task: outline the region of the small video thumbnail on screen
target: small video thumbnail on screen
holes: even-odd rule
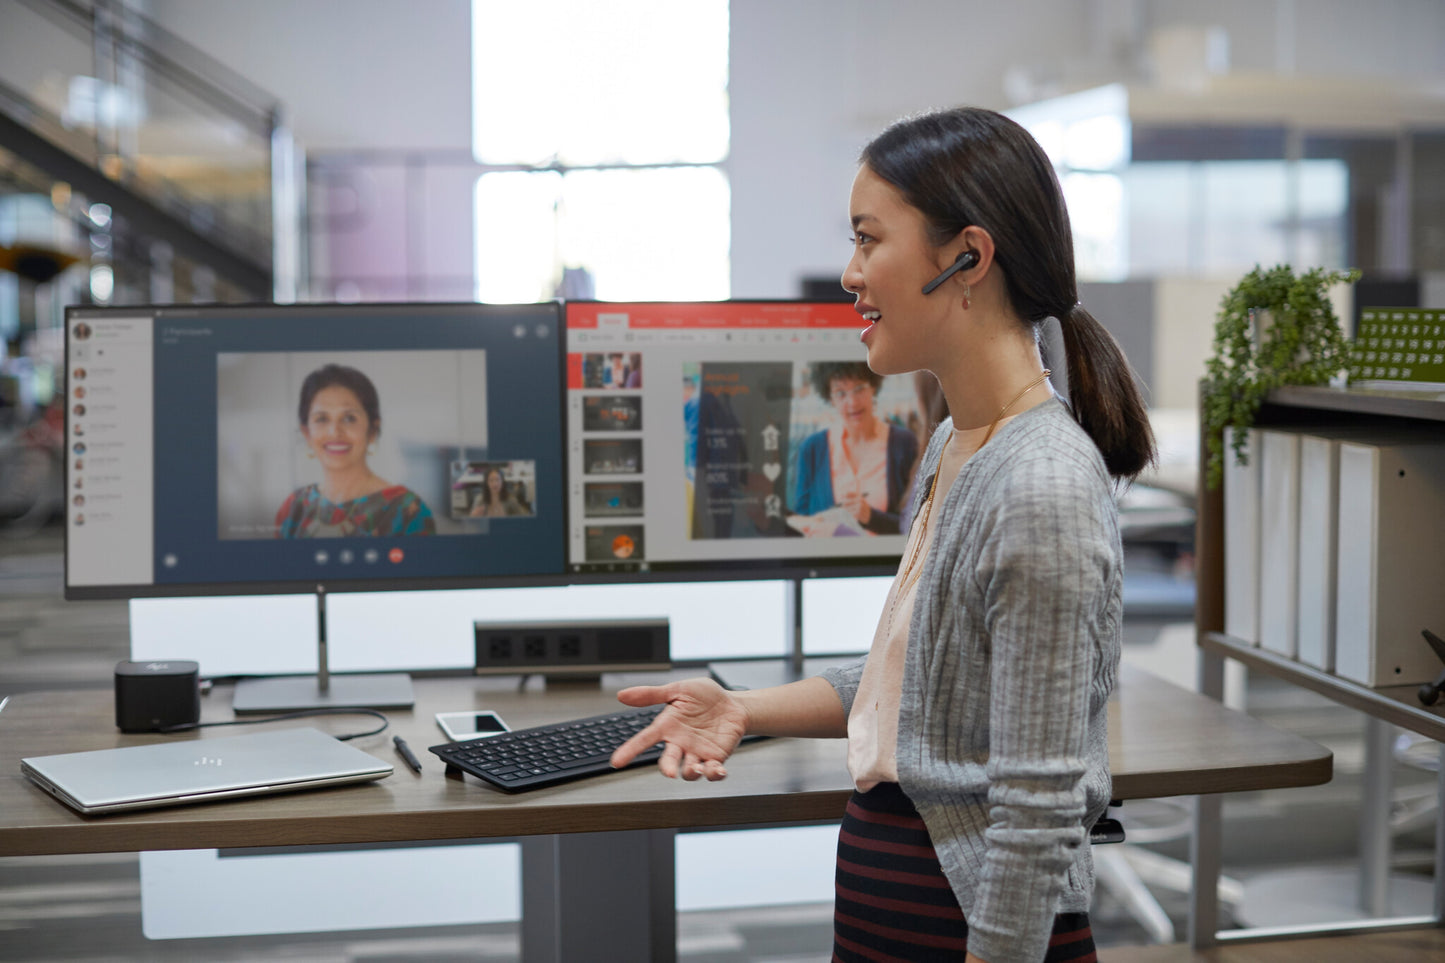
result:
[[[642,372],[642,354],[638,352],[590,352],[582,354],[582,387],[590,389],[639,389],[643,387]]]
[[[914,482],[920,446],[926,431],[913,378],[877,376],[863,361],[692,362],[683,364],[684,469],[690,507],[689,534],[692,539],[729,539],[763,537],[839,538],[899,534]]]
[[[593,395],[582,398],[582,426],[585,431],[641,431],[643,426],[642,419],[642,399],[640,395]]]
[[[584,440],[582,453],[584,475],[628,475],[639,474],[643,471],[642,446],[640,439],[626,439],[605,438]]]
[[[533,460],[513,460],[509,461],[473,461],[452,463],[451,511],[454,518],[531,517],[535,515],[536,493],[536,466]]]

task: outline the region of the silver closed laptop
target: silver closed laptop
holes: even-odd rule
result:
[[[22,771],[62,802],[81,813],[93,815],[314,788],[379,779],[393,773],[393,766],[314,728],[301,727],[260,733],[26,758],[22,759]]]

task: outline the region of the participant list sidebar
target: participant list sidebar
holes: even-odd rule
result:
[[[68,529],[67,584],[74,587],[151,584],[154,580],[154,413],[153,409],[154,323],[150,316],[128,318],[83,318],[70,320],[67,378],[67,523]]]

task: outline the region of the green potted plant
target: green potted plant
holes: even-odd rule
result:
[[[1207,451],[1206,484],[1211,490],[1219,487],[1224,467],[1224,428],[1234,428],[1232,446],[1241,465],[1247,461],[1247,437],[1262,401],[1270,390],[1285,385],[1326,385],[1347,365],[1347,341],[1327,293],[1331,284],[1356,282],[1360,271],[1314,268],[1297,276],[1288,264],[1266,269],[1256,266],[1223,298],[1215,327],[1214,354],[1207,362],[1203,393],[1203,418]]]

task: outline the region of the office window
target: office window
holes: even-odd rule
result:
[[[1076,270],[1080,279],[1095,281],[1113,281],[1125,279],[1129,273],[1129,252],[1128,223],[1124,215],[1126,202],[1123,179],[1117,174],[1070,171],[1061,176],[1061,186],[1069,210],[1075,248]]]
[[[593,295],[604,300],[724,300],[729,294],[730,193],[726,176],[715,166],[589,169],[566,172],[502,172],[483,175],[477,181],[475,218],[478,298],[483,301],[503,303],[552,297],[562,267],[585,267],[595,284]]]
[[[1257,264],[1290,263],[1338,268],[1345,266],[1348,229],[1349,172],[1344,162],[1336,160],[1306,160],[1295,163],[1261,159],[1257,161],[1191,161],[1135,162],[1125,173],[1127,216],[1119,222],[1126,238],[1129,272],[1134,276],[1181,274],[1224,276],[1244,271]]]
[[[475,199],[477,297],[484,301],[527,301],[554,296],[565,268],[584,268],[594,287],[583,291],[608,300],[717,299],[729,296],[730,191],[721,164],[728,154],[728,7],[725,0],[700,0],[683,4],[654,0],[623,0],[602,4],[573,0],[547,0],[526,4],[473,0],[473,153],[484,172],[477,180]]]
[[[1257,264],[1289,263],[1337,268],[1345,267],[1350,245],[1351,166],[1334,155],[1348,145],[1317,140],[1317,149],[1328,153],[1295,161],[1287,160],[1284,127],[1135,124],[1131,119],[1130,93],[1123,84],[1111,84],[1015,108],[1009,114],[1032,133],[1053,162],[1067,200],[1074,237],[1077,275],[1081,281],[1108,281],[1165,276],[1236,277]],[[1387,153],[1361,165],[1366,169],[1390,164]],[[1357,147],[1342,156],[1356,156]]]

